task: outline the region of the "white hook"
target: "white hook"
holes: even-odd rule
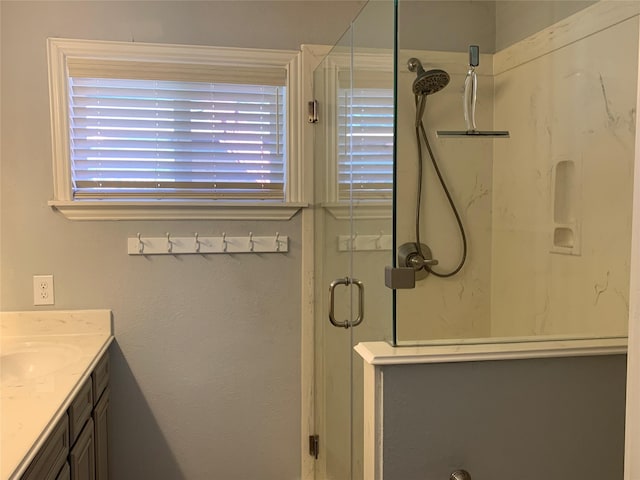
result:
[[[376,249],[380,249],[382,248],[381,243],[382,238],[384,233],[383,230],[380,230],[380,234],[379,235],[376,239],[375,241],[375,245]]]
[[[276,247],[276,251],[280,251],[280,245],[279,236],[279,232],[276,232],[275,241]]]
[[[196,231],[194,235],[195,237],[195,251],[198,252],[200,251],[200,248],[201,244],[199,240],[199,235]]]
[[[168,232],[166,233],[167,245],[167,252],[171,253],[172,251],[172,246],[173,246],[172,242],[170,238],[170,233]]]
[[[222,246],[223,252],[225,252],[227,251],[227,247],[226,232],[223,232],[222,235]]]
[[[141,233],[137,233],[138,247],[138,251],[139,253],[143,253],[144,249],[144,243],[141,239]]]
[[[254,250],[254,246],[253,233],[251,232],[249,232],[249,248],[252,253]]]
[[[351,250],[355,251],[356,249],[356,241],[358,234],[358,232],[354,232],[356,233],[351,236]]]

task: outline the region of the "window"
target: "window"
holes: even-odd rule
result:
[[[322,161],[321,167],[316,169],[316,174],[324,177],[322,192],[322,206],[337,219],[348,219],[354,216],[360,219],[389,219],[392,214],[394,155],[394,53],[386,49],[368,49],[353,53],[341,51],[332,52],[323,60],[314,77],[320,98],[320,110],[326,119],[321,130],[316,131],[316,140],[322,147],[317,150],[317,159]]]
[[[200,47],[50,39],[49,46],[55,182],[53,206],[71,218],[289,218],[300,205],[300,188],[296,183],[296,144],[295,107],[297,103],[295,83],[297,52]]]
[[[340,200],[348,200],[352,198],[362,200],[380,200],[391,199],[393,190],[394,105],[393,90],[389,88],[354,88],[340,89],[338,105],[338,192]]]

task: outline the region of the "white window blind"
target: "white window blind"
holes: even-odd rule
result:
[[[284,199],[286,146],[286,89],[283,74],[280,82],[269,81],[262,84],[220,83],[156,79],[96,78],[82,75],[69,77],[69,99],[70,153],[73,195],[75,199],[113,198],[118,199],[194,199]]]
[[[338,187],[340,200],[345,200],[350,198],[363,199],[390,199],[393,191],[393,141],[394,109],[393,90],[386,88],[352,88],[340,90],[338,120],[339,129],[338,156]]]

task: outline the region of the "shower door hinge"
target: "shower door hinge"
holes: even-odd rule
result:
[[[308,122],[311,123],[317,123],[319,119],[318,116],[318,100],[308,101]]]
[[[319,435],[315,434],[317,435],[310,435],[309,438],[309,455],[313,456],[316,460],[318,459],[319,447]]]

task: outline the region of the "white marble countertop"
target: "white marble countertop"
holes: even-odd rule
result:
[[[415,346],[401,346],[395,347],[385,341],[359,343],[354,348],[364,361],[372,365],[390,365],[436,363],[479,361],[555,357],[603,355],[627,354],[628,337],[614,337],[612,338],[565,339],[493,343],[489,342],[479,343],[439,344]]]
[[[43,345],[48,348],[64,352],[66,357],[61,366],[53,371],[29,377],[28,372],[24,377],[14,376],[9,377],[5,370],[0,390],[0,480],[14,480],[20,477],[65,411],[76,394],[110,344],[113,339],[111,312],[107,310],[77,310],[64,311],[0,312],[0,355],[25,348],[32,349]]]

